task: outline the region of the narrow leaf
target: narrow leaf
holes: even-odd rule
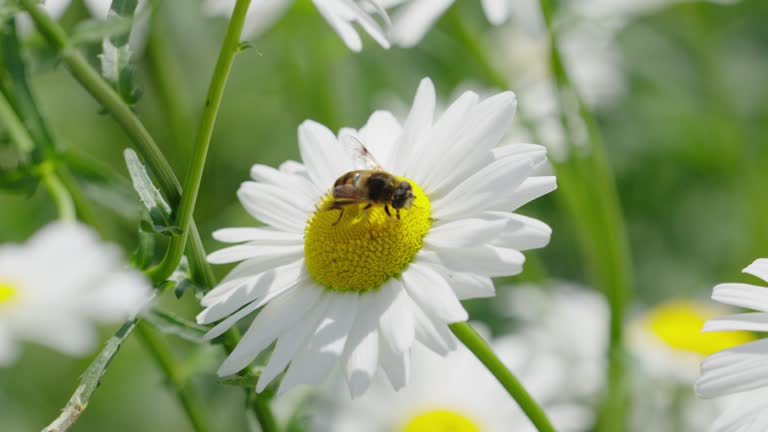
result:
[[[165,334],[176,336],[188,341],[196,343],[207,343],[203,337],[209,329],[205,327],[170,313],[154,308],[144,315],[145,321],[151,324],[161,332]]]
[[[126,163],[134,188],[138,194],[141,201],[148,211],[151,218],[152,223],[161,227],[171,227],[171,209],[151,180],[145,166],[142,164],[137,155],[132,149],[127,149],[123,152]],[[153,228],[152,231],[158,231]]]

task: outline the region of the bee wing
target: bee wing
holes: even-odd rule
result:
[[[354,201],[363,200],[364,196],[360,190],[354,186],[350,184],[344,184],[333,187],[333,196],[335,200],[342,201]]]
[[[355,162],[362,162],[369,170],[385,171],[381,164],[375,158],[366,146],[355,136],[350,133],[346,133],[340,136],[340,140],[346,152],[352,157]]]

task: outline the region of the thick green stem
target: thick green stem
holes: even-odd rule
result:
[[[205,432],[210,430],[204,417],[201,403],[189,385],[183,378],[179,372],[172,354],[169,348],[165,342],[150,325],[144,322],[139,322],[136,329],[137,334],[160,368],[168,380],[168,384],[172,387],[185,411],[190,422],[194,430],[198,432]]]
[[[0,127],[4,128],[22,156],[26,158],[35,148],[35,144],[33,140],[22,122],[18,117],[3,92],[0,90]]]
[[[601,134],[594,117],[581,98],[565,67],[554,22],[553,8],[549,0],[540,0],[541,8],[548,31],[550,51],[550,66],[557,86],[563,127],[568,131],[570,124],[565,113],[564,94],[572,94],[575,98],[579,116],[586,126],[589,139],[587,148],[579,149],[571,143],[569,159],[559,165],[569,165],[593,197],[590,208],[575,209],[584,220],[592,220],[588,227],[590,234],[587,238],[591,243],[592,271],[598,285],[606,294],[610,307],[609,387],[599,420],[598,429],[607,431],[624,430],[626,426],[628,399],[625,382],[623,326],[625,312],[631,293],[632,278],[630,249],[615,183],[606,155]]]
[[[57,51],[72,74],[91,95],[107,109],[133,142],[136,147],[146,160],[153,173],[157,178],[161,190],[171,205],[175,207],[180,201],[181,187],[170,166],[149,133],[130,108],[106,81],[90,66],[86,60],[69,41],[65,32],[51,17],[46,14],[35,0],[20,0],[21,4],[31,17],[40,32]],[[189,251],[191,264],[194,272],[204,281],[213,281],[212,271],[205,258],[205,253],[194,223],[189,222],[192,233]]]
[[[449,327],[456,336],[486,367],[496,378],[514,399],[539,432],[555,432],[554,428],[544,412],[513,374],[496,355],[486,341],[466,322],[452,323]]]
[[[192,152],[192,157],[185,181],[184,190],[175,220],[183,232],[172,239],[166,254],[161,263],[149,272],[154,281],[164,281],[177,267],[183,255],[201,181],[211,137],[224,90],[235,56],[240,49],[240,38],[250,0],[237,0],[213,74],[206,99],[202,117]]]

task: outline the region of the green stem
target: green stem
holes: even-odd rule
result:
[[[240,49],[240,37],[249,5],[251,0],[237,0],[219,55],[211,80],[202,116],[192,152],[192,157],[185,181],[184,188],[186,192],[182,195],[176,218],[177,223],[183,232],[179,235],[172,238],[165,256],[159,265],[148,271],[155,282],[164,280],[175,270],[182,258],[198,194],[210,141],[226,83],[235,57]]]
[[[27,158],[35,148],[35,144],[26,128],[16,114],[5,95],[1,90],[0,92],[0,124],[5,128],[13,143],[15,143],[17,148],[23,157]]]
[[[560,49],[557,32],[554,25],[554,13],[550,0],[540,0],[542,12],[548,31],[550,51],[550,66],[557,85],[563,127],[568,131],[570,124],[564,111],[563,94],[574,94],[579,115],[586,126],[589,139],[587,148],[579,149],[571,142],[569,159],[560,165],[570,165],[590,195],[595,196],[591,200],[592,207],[578,211],[584,220],[592,220],[589,239],[591,244],[593,262],[592,269],[598,285],[605,292],[610,306],[609,387],[599,420],[598,428],[605,431],[624,430],[626,426],[628,399],[624,366],[623,329],[625,311],[631,294],[632,277],[630,251],[629,245],[614,178],[607,159],[601,134],[594,117],[581,98],[566,69]]]
[[[90,66],[86,60],[69,41],[65,32],[39,5],[36,0],[20,0],[21,4],[31,17],[40,32],[57,51],[72,74],[91,95],[109,111],[113,117],[124,130],[139,151],[143,155],[152,171],[158,180],[160,188],[171,205],[175,207],[179,202],[181,194],[181,187],[170,166],[145,127],[109,84]],[[205,253],[195,225],[191,221],[189,226],[192,233],[189,251],[191,264],[195,273],[205,282],[214,280],[212,271],[205,258]]]
[[[71,221],[76,220],[76,213],[72,198],[66,187],[62,183],[55,170],[53,163],[49,161],[45,161],[38,166],[40,178],[55,202],[60,220]],[[21,153],[26,157],[36,148],[35,143],[21,120],[17,115],[1,90],[0,92],[0,124],[4,125],[12,140],[16,145]]]
[[[496,355],[486,341],[466,322],[461,322],[449,325],[451,330],[456,336],[486,367],[496,378],[514,399],[539,432],[555,432],[554,428],[544,412],[513,374]]]
[[[158,365],[165,375],[183,407],[194,430],[198,432],[205,432],[210,430],[204,417],[203,412],[202,405],[188,383],[183,378],[179,372],[172,354],[169,348],[165,342],[150,325],[142,321],[138,323],[136,330],[141,341],[152,355]]]
[[[57,174],[53,165],[45,162],[41,167],[41,178],[49,193],[52,197],[57,207],[59,218],[62,220],[71,222],[76,220],[76,214],[74,202],[69,191]]]

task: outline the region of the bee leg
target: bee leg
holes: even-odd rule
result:
[[[400,219],[400,209],[397,209],[396,212],[396,216],[399,221]]]
[[[342,207],[338,209],[340,210],[340,212],[338,217],[336,221],[331,225],[335,227],[342,218],[344,212],[344,208]]]
[[[362,209],[365,210],[366,210],[372,207],[373,205],[373,203],[369,203]]]
[[[390,212],[388,204],[387,206],[386,204],[384,208],[386,213],[386,214],[391,217],[392,216]]]

